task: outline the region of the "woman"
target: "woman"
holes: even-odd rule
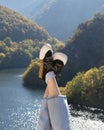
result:
[[[42,105],[39,119],[38,126],[38,130],[70,130],[69,114],[69,110],[66,97],[67,96],[61,95],[56,79],[57,76],[60,75],[61,70],[66,63],[67,61],[67,57],[65,54],[57,52],[58,53],[53,54],[53,52],[52,48],[50,44],[46,44],[41,48],[39,56],[40,60],[40,67],[39,74],[39,78],[43,79],[46,83],[47,84],[44,96],[43,104]]]

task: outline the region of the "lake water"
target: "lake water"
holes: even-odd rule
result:
[[[37,91],[39,90],[34,91],[30,89],[28,89],[22,86],[22,83],[21,76],[24,70],[22,69],[16,69],[14,70],[10,70],[0,71],[0,130],[36,130],[39,114],[40,109],[43,95],[43,91]],[[104,124],[103,112],[99,113],[102,118],[102,120],[98,118],[98,114],[88,113],[90,112],[84,111],[80,111],[72,110],[71,108],[71,130],[104,130]]]

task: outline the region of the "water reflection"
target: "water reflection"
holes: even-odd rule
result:
[[[17,111],[13,110],[12,109],[12,113],[13,114],[9,115],[9,119],[12,125],[11,128],[15,130],[24,130],[22,129],[27,130],[36,130],[38,119],[40,107],[40,99],[39,101],[38,99],[34,101],[34,105],[30,103],[25,107],[21,106],[20,109],[19,107]]]
[[[23,70],[15,70],[11,71],[9,70],[0,72],[0,130],[37,130],[37,125],[39,114],[40,109],[42,100],[43,92],[44,91],[34,91],[30,89],[28,89],[22,86],[21,73],[22,75]],[[104,113],[100,111],[99,114],[95,113],[91,111],[83,110],[77,110],[71,106],[70,107],[71,113],[71,117],[70,122],[71,120],[71,130],[104,130]],[[103,120],[99,120],[101,119],[98,117],[102,117]]]
[[[22,86],[22,82],[21,78],[23,70],[6,70],[4,71],[0,71],[0,130],[36,130],[36,127],[38,119],[39,111],[41,104],[43,92],[41,91],[33,91]]]

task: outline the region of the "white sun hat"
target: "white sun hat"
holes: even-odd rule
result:
[[[53,60],[61,60],[65,66],[66,62],[67,64],[68,56],[66,54],[59,52],[57,52],[53,54]]]
[[[44,59],[45,55],[49,50],[53,53],[53,51],[51,45],[48,43],[44,45],[41,49],[39,55],[39,59],[42,59],[40,60]]]

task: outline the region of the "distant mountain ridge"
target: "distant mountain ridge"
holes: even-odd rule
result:
[[[55,2],[58,0],[39,0],[41,1],[36,1],[32,4],[20,11],[23,13],[23,14],[31,18],[35,18],[35,19],[42,15],[44,13],[50,8],[51,8],[51,7],[54,3]],[[28,11],[27,9],[28,7]]]
[[[66,41],[73,33],[79,24],[87,20],[92,17],[95,13],[100,12],[104,12],[104,0],[86,0],[88,1],[80,0],[42,0],[36,1],[38,0],[32,0],[31,3],[27,0],[25,0],[18,2],[15,0],[14,1],[10,3],[9,0],[3,0],[5,1],[0,0],[1,3],[4,4],[9,7],[13,7],[14,9],[18,7],[19,11],[20,12],[25,15],[32,19],[36,22],[42,26],[48,31],[50,35],[59,39],[62,40]],[[20,8],[19,10],[19,6],[20,4]],[[17,7],[16,5],[17,3]]]
[[[18,0],[11,0],[13,1],[7,0],[0,0],[0,4],[9,8],[18,12],[22,12],[20,11],[22,10],[28,6],[32,4],[36,1],[38,0],[20,0],[22,1]]]
[[[28,16],[34,20],[39,24],[46,28],[47,31],[54,37],[56,37],[62,40],[64,40],[68,39],[68,37],[72,35],[74,31],[80,23],[85,21],[92,17],[95,13],[100,12],[104,12],[104,0],[91,0],[93,1],[87,0],[88,1],[78,0],[45,0],[45,2],[38,7],[40,7],[35,13],[35,7],[33,6],[31,10],[32,10]]]

